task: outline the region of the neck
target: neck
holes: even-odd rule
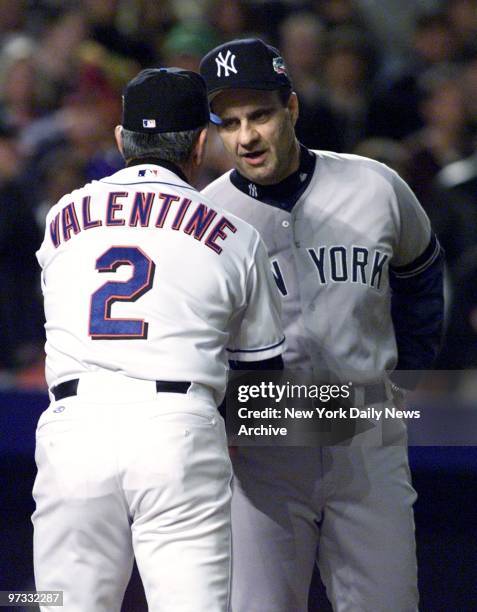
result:
[[[289,171],[286,176],[290,176],[292,174],[297,171],[300,165],[300,145],[297,139],[295,139],[292,144],[290,152],[290,156],[291,162],[289,169]]]
[[[237,170],[233,170],[230,176],[230,180],[235,187],[247,195],[264,203],[286,210],[290,211],[306,189],[311,181],[314,172],[316,157],[314,153],[303,146],[298,145],[298,163],[295,170],[280,181],[272,185],[262,185],[254,182],[242,175]]]

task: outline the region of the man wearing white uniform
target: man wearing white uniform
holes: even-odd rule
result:
[[[46,374],[52,404],[39,419],[37,434],[34,530],[34,564],[37,590],[64,590],[64,607],[69,612],[112,612],[119,611],[135,555],[151,612],[225,612],[228,608],[230,569],[230,467],[223,422],[216,408],[223,398],[228,354],[241,361],[279,361],[284,339],[280,322],[280,302],[264,246],[256,230],[218,207],[190,186],[202,161],[209,114],[205,85],[199,74],[177,69],[143,70],[125,89],[122,126],[116,127],[116,139],[128,167],[107,178],[93,182],[63,197],[47,214],[45,239],[38,253],[46,311]]]
[[[439,344],[443,310],[441,252],[424,211],[404,181],[385,165],[362,157],[306,149],[298,143],[293,129],[298,116],[298,102],[279,51],[257,39],[234,40],[210,51],[201,62],[201,73],[206,81],[213,111],[223,120],[217,130],[236,167],[212,183],[204,192],[259,229],[271,257],[273,272],[282,297],[287,350],[284,356],[285,366],[310,371],[317,381],[352,381],[351,407],[392,407],[399,391],[387,376],[390,371],[429,369]],[[250,448],[240,445],[233,457],[235,475],[232,504],[233,558],[232,609],[236,612],[304,612],[315,559],[334,610],[341,612],[412,612],[418,604],[413,512],[415,493],[410,482],[404,425],[398,418],[377,428],[356,437],[350,446]]]

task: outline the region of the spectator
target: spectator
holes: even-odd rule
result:
[[[65,143],[63,145],[57,146],[44,156],[38,166],[39,180],[41,187],[39,191],[38,206],[39,211],[37,215],[40,222],[40,227],[44,225],[44,220],[48,212],[50,207],[56,203],[64,193],[72,192],[87,181],[87,167],[84,160],[72,146]]]
[[[209,4],[206,14],[207,20],[217,33],[218,37],[222,40],[230,40],[234,38],[239,38],[252,29],[251,15],[248,3],[242,3],[235,0],[212,0]],[[257,24],[253,22],[254,27]]]
[[[174,66],[185,69],[198,72],[200,58],[218,43],[218,38],[215,32],[211,27],[204,23],[199,21],[177,23],[169,32],[164,39],[163,45],[161,50],[162,64],[168,66]]]
[[[457,287],[459,275],[459,260],[463,253],[477,245],[477,208],[476,204],[477,182],[477,151],[466,159],[455,162],[447,166],[437,175],[432,194],[432,206],[430,210],[436,232],[446,253],[446,259],[450,272],[453,287]]]
[[[325,25],[326,29],[331,31],[337,28],[346,26],[360,31],[364,33],[368,31],[365,21],[361,12],[359,3],[355,0],[313,0],[312,5],[316,13]]]
[[[369,135],[387,137],[398,140],[405,137],[421,128],[423,124],[419,111],[419,92],[418,81],[420,76],[427,70],[433,66],[452,61],[455,55],[456,41],[445,14],[441,13],[422,14],[417,20],[413,40],[413,46],[406,65],[399,74],[379,87],[370,105],[369,120]]]
[[[468,56],[463,64],[462,83],[466,102],[466,106],[470,115],[470,118],[475,130],[477,127],[477,47],[474,52]]]
[[[36,67],[41,84],[42,100],[45,110],[52,111],[59,107],[64,97],[75,87],[79,65],[77,53],[81,43],[89,36],[85,17],[82,12],[75,10],[68,10],[54,15],[43,28],[39,40],[38,50],[35,57]]]
[[[323,44],[325,34],[321,22],[313,13],[305,12],[298,12],[286,18],[282,23],[280,29],[280,47],[283,51],[283,56],[295,90],[299,94],[300,104],[300,110],[296,130],[299,140],[306,146],[313,148],[341,150],[340,124],[329,102],[326,98],[321,78],[322,74],[321,65]]]
[[[150,41],[125,30],[124,26],[119,18],[121,6],[120,0],[83,0],[82,5],[84,14],[89,22],[92,38],[113,53],[125,56],[137,62],[143,67],[150,66],[155,62],[156,58],[153,46]]]
[[[0,104],[4,119],[12,126],[18,129],[22,129],[35,119],[42,109],[42,105],[39,94],[40,84],[36,74],[36,64],[35,59],[36,45],[29,37],[19,35],[9,39],[2,49],[0,55]]]
[[[477,248],[473,247],[466,252],[459,258],[456,270],[455,283],[449,315],[449,324],[445,335],[444,346],[439,360],[440,368],[452,370],[465,369],[477,369]]]
[[[217,33],[203,21],[188,21],[179,23],[172,27],[164,39],[161,50],[162,64],[166,66],[174,66],[198,72],[201,57],[218,43]],[[210,129],[206,149],[205,161],[200,172],[199,186],[202,188],[232,166],[214,129]]]
[[[367,119],[372,73],[374,64],[372,50],[359,31],[344,29],[338,29],[329,34],[323,55],[322,69],[324,92],[324,97],[331,108],[338,124],[339,142],[336,143],[336,150],[343,152],[351,150],[367,133]]]
[[[121,114],[121,99],[120,94],[123,85],[140,68],[135,62],[110,53],[95,42],[84,43],[77,53],[76,88],[63,101],[61,108],[55,112],[31,124],[22,136],[22,145],[29,158],[29,180],[36,185],[36,192],[44,197],[42,168],[53,155],[56,165],[61,165],[61,154],[56,160],[55,149],[73,148],[85,168],[85,180],[96,180],[123,167],[123,160],[118,153],[111,136],[114,127],[119,121]]]
[[[459,67],[455,66],[436,66],[421,76],[418,83],[421,96],[419,110],[424,123],[423,127],[406,138],[405,143],[410,153],[410,184],[429,215],[429,192],[434,178],[439,171],[448,164],[468,156],[472,151],[473,134],[470,128],[470,120],[466,108]]]
[[[456,42],[457,52],[458,56],[463,59],[470,53],[475,53],[477,46],[477,0],[447,0],[445,7],[445,11]]]
[[[152,2],[141,0],[135,0],[127,3],[126,7],[134,7],[128,16],[128,22],[131,29],[136,32],[140,31],[141,38],[149,44],[152,53],[153,61],[156,65],[160,57],[160,52],[163,42],[164,37],[176,22],[176,18],[174,9],[177,3],[172,0],[162,0],[159,2]]]
[[[299,95],[302,103],[305,101],[310,104],[314,103],[321,93],[320,76],[321,76],[320,63],[324,38],[324,28],[317,16],[308,12],[297,12],[284,19],[280,27],[280,48],[286,61],[286,65],[292,80],[294,88]]]
[[[18,176],[22,161],[14,138],[15,134],[12,130],[4,125],[0,125],[0,319],[0,369],[13,371],[27,366],[42,354],[43,340],[42,326],[43,316],[39,290],[39,276],[35,257],[35,253],[41,243],[40,232],[31,208],[31,194],[28,184],[23,183]]]
[[[8,36],[14,33],[25,33],[25,29],[27,20],[27,0],[2,0],[0,15],[0,39],[2,42],[8,38]]]

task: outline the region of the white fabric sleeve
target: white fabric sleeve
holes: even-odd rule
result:
[[[416,260],[428,247],[431,240],[431,228],[429,219],[427,215],[414,194],[405,181],[393,172],[393,186],[397,201],[400,228],[399,226],[398,240],[393,258],[390,264],[394,267],[404,266]]]
[[[247,302],[235,324],[230,339],[227,354],[229,360],[248,361],[260,361],[274,357],[282,353],[285,347],[285,340],[281,320],[281,299],[271,271],[271,267],[265,246],[260,237],[257,246],[247,280]]]

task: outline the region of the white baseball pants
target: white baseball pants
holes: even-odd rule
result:
[[[37,429],[36,459],[38,470],[33,492],[37,507],[32,518],[34,526],[34,565],[37,590],[63,590],[65,612],[115,612],[120,610],[125,589],[129,580],[135,555],[151,612],[226,612],[228,608],[230,573],[230,490],[231,470],[223,422],[212,401],[198,386],[192,385],[187,394],[157,393],[154,382],[131,379],[117,374],[88,374],[80,377],[77,395],[52,403],[40,418]],[[58,608],[45,606],[42,611],[56,612]]]
[[[410,481],[404,424],[395,422],[395,437],[384,446],[360,445],[314,448],[284,447],[239,447],[233,459],[234,472],[232,511],[233,549],[232,612],[306,612],[309,588],[314,565],[317,560],[334,612],[416,612],[418,604],[417,577],[413,512],[412,508],[416,495]],[[375,432],[364,434],[372,439]]]

